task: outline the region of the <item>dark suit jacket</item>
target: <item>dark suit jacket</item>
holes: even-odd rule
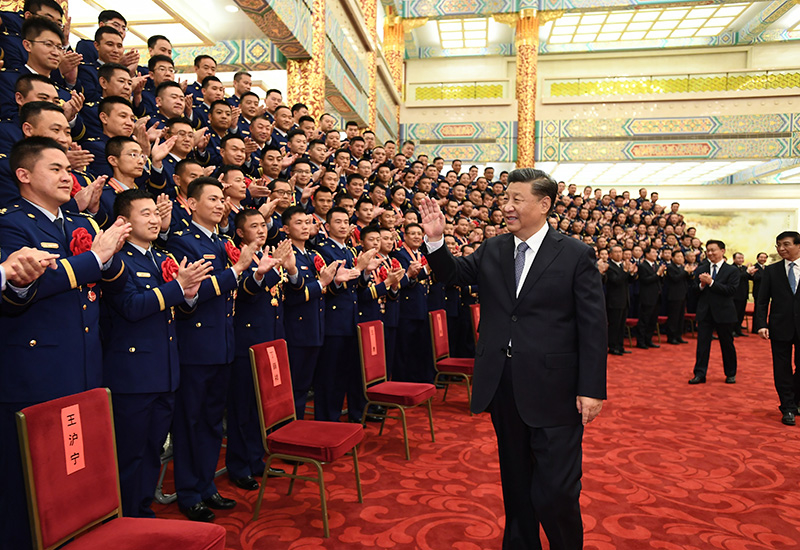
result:
[[[738,318],[733,300],[739,281],[739,272],[737,268],[724,262],[719,269],[713,285],[700,289],[699,274],[711,272],[711,264],[705,259],[695,271],[695,285],[699,291],[699,295],[696,313],[698,322],[709,318],[718,323],[738,323]]]
[[[749,287],[749,282],[750,278],[747,272],[747,267],[744,265],[740,266],[734,266],[739,272],[740,277],[739,281],[734,298],[737,301],[747,301],[750,292]]]
[[[684,266],[679,266],[671,262],[667,266],[666,274],[669,281],[666,294],[667,300],[671,300],[678,301],[686,299],[688,291],[693,274],[686,271]]]
[[[480,337],[476,350],[472,412],[482,412],[489,406],[499,384],[510,339],[513,347],[512,375],[516,401],[521,417],[530,427],[542,427],[577,424],[582,420],[576,409],[576,395],[606,399],[607,322],[601,280],[592,249],[577,240],[566,238],[549,228],[517,298],[513,270],[515,242],[512,234],[506,234],[488,240],[471,256],[454,258],[445,245],[427,256],[431,268],[445,284],[479,285],[481,312]]]
[[[755,329],[769,328],[770,339],[780,341],[792,341],[796,336],[800,336],[800,292],[793,295],[788,280],[786,272],[785,261],[781,260],[764,268],[755,309],[754,322]]]
[[[661,279],[657,274],[658,264],[654,269],[646,260],[642,260],[639,265],[638,273],[639,289],[639,304],[646,306],[651,306],[657,304],[660,293],[661,285]]]
[[[749,277],[753,280],[752,294],[755,302],[756,301],[759,293],[761,283],[766,267],[758,263],[754,263],[754,267],[756,267],[756,272]]]
[[[606,304],[609,309],[627,309],[629,305],[629,282],[635,279],[637,275],[631,275],[623,270],[623,268],[616,265],[613,261],[609,260],[609,266],[605,275],[606,281]]]

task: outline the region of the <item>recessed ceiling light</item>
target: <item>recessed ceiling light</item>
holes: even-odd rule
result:
[[[239,9],[237,6],[230,4],[224,7],[225,10],[231,13],[235,13],[239,11]]]

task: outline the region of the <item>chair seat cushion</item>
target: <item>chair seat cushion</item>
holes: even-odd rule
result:
[[[278,453],[315,459],[324,462],[331,462],[342,456],[363,440],[364,434],[362,426],[358,424],[300,420],[296,420],[282,427],[268,435],[267,444],[271,454]]]
[[[474,358],[455,358],[449,357],[436,362],[436,370],[440,372],[449,373],[459,373],[471,375],[473,374],[474,366]]]
[[[628,327],[633,327],[637,325],[638,323],[638,319],[634,318],[627,318],[625,321],[625,325]]]
[[[685,316],[685,318],[689,320],[693,320],[696,319],[696,314],[694,313],[686,313]]]
[[[225,550],[226,529],[219,525],[180,520],[137,518],[122,517],[112,520],[77,538],[66,547],[72,550],[95,550],[99,548],[106,548],[116,550],[173,550],[177,548],[184,550]]]
[[[667,322],[668,318],[667,316],[657,316],[657,323],[660,324],[664,324]]]
[[[369,400],[385,402],[406,406],[413,406],[424,402],[436,394],[436,388],[433,384],[404,382],[383,382],[367,388],[367,396]]]

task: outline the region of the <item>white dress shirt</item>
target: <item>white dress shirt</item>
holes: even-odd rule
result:
[[[540,248],[549,228],[549,224],[545,223],[540,229],[525,241],[529,247],[525,252],[525,261],[520,279],[517,285],[516,292],[517,297],[520,292],[537,253]],[[516,260],[517,248],[523,240],[514,235],[514,255]]]

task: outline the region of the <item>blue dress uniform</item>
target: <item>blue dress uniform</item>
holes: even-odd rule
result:
[[[104,175],[113,176],[113,170],[107,160],[105,153],[105,148],[109,138],[106,134],[102,133],[97,136],[87,137],[79,143],[83,149],[88,151],[94,155],[94,161],[87,167],[87,171],[95,178]]]
[[[174,317],[174,307],[185,302],[183,291],[177,281],[164,282],[161,265],[169,258],[166,254],[151,248],[148,255],[130,243],[125,243],[118,256],[128,267],[127,284],[118,292],[104,292],[103,301],[108,314],[104,335],[103,385],[111,389],[114,401],[114,418],[123,512],[126,517],[156,517],[150,507],[158,480],[162,447],[171,425],[179,379],[178,345]]]
[[[211,277],[201,283],[196,307],[192,312],[185,304],[178,306],[177,327],[181,383],[176,395],[176,406],[173,424],[175,481],[179,507],[189,508],[217,493],[214,478],[222,441],[222,422],[232,361],[234,357],[233,293],[238,284],[234,271],[230,269],[225,244],[230,238],[209,234],[192,222],[186,230],[172,233],[167,241],[167,247],[179,262],[185,257],[187,261],[208,260],[213,266]]]
[[[193,110],[193,121],[201,127],[209,128],[209,132],[211,132],[209,123],[210,107],[209,105],[205,103],[201,94],[199,105],[196,98]],[[187,92],[188,94],[188,87]]]
[[[108,227],[114,223],[113,210],[114,202],[118,194],[129,188],[111,176],[104,185],[100,199],[100,207],[95,219],[100,227],[104,229]],[[135,180],[136,184],[139,188],[144,188],[156,196],[164,191],[166,186],[164,170],[158,171],[150,167],[145,167],[144,173]]]
[[[34,73],[23,64],[18,70],[10,70],[9,65],[5,65],[7,70],[0,72],[0,118],[5,119],[11,118],[19,114],[19,107],[15,100],[15,85],[20,76]],[[46,75],[56,82],[56,91],[61,101],[66,102],[71,99],[71,91],[59,84],[60,76],[56,68],[50,75]],[[80,86],[76,86],[76,91],[82,91]]]
[[[226,464],[230,478],[239,479],[254,475],[262,475],[264,468],[264,451],[249,352],[251,346],[261,343],[285,338],[283,325],[282,282],[284,272],[273,269],[266,273],[260,285],[254,278],[262,253],[257,253],[249,274],[243,274],[237,293],[234,319],[235,355],[228,394],[227,411],[227,435]]]
[[[401,289],[398,333],[393,378],[398,381],[433,383],[435,374],[432,357],[427,303],[428,285],[428,276],[424,267],[416,277]],[[404,246],[392,254],[406,270],[413,260],[420,261],[422,257],[419,251],[413,252]]]
[[[392,372],[395,362],[397,336],[397,332],[400,322],[399,312],[400,310],[400,292],[395,292],[390,290],[387,295],[383,317],[384,325],[384,336],[386,360],[386,369],[387,379],[392,380]],[[392,257],[382,257],[381,267],[385,267],[387,271],[391,269]],[[400,282],[400,289],[407,287],[410,283],[408,277],[404,274]]]
[[[329,285],[325,302],[325,324],[324,353],[320,354],[314,379],[315,401],[315,420],[339,421],[346,393],[350,419],[360,422],[360,417],[366,402],[363,393],[359,361],[356,326],[358,322],[358,288],[365,286],[363,276],[338,286],[333,282]],[[326,264],[336,261],[344,260],[341,267],[350,269],[355,267],[355,256],[352,250],[345,246],[339,244],[329,238],[322,242],[318,249]]]
[[[185,91],[185,95],[193,95],[193,103],[195,107],[201,105],[204,101],[202,91],[202,86],[201,82],[195,82],[188,84]]]
[[[0,449],[0,531],[3,535],[4,548],[23,549],[31,546],[26,500],[14,413],[29,405],[100,387],[102,380],[102,352],[99,325],[99,289],[95,283],[106,281],[111,289],[125,284],[126,268],[119,258],[112,259],[103,271],[96,256],[90,252],[73,255],[69,247],[75,230],[84,229],[93,237],[98,230],[92,219],[79,215],[61,211],[65,232],[30,202],[20,199],[9,208],[0,210],[0,248],[9,253],[26,246],[49,251],[60,255],[57,270],[49,269],[20,297],[7,287],[3,293],[4,313],[9,312],[15,317],[0,316],[0,330],[3,336],[0,346],[0,434],[4,443]]]
[[[319,282],[315,262],[316,252],[307,249],[302,251],[293,245],[297,269],[296,280],[287,286],[285,297],[285,329],[297,418],[303,420],[308,392],[315,378],[315,372],[319,355],[324,339],[324,329],[325,317],[323,297],[325,293]],[[315,399],[315,411],[318,409]]]

